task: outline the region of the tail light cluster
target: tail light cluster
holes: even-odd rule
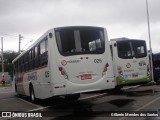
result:
[[[102,73],[102,76],[106,75],[106,73],[108,70],[109,65],[110,64],[106,63]]]
[[[64,76],[65,79],[68,79],[68,76],[66,72],[63,67],[59,67],[59,70],[62,76]]]
[[[150,76],[151,74],[150,68],[150,64],[148,64],[147,67],[147,76]]]

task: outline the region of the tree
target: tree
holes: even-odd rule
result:
[[[4,60],[4,70],[5,72],[9,72],[12,67],[12,61],[18,56],[18,52],[12,51],[13,50],[8,50],[3,52]],[[1,68],[2,64],[1,62],[0,64],[0,68]],[[1,73],[2,69],[0,69],[0,71]]]
[[[4,61],[9,63],[13,63],[11,62],[18,56],[18,52],[13,51],[9,50],[5,51],[4,51],[3,55],[4,57]]]

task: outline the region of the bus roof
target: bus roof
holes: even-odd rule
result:
[[[153,53],[153,55],[159,57],[160,59],[160,53]]]
[[[92,29],[90,28],[94,29],[96,28],[97,29],[105,29],[103,27],[91,26],[67,26],[63,27],[58,27],[53,29],[58,30],[72,29],[87,29],[85,28]]]
[[[131,40],[129,41],[136,40],[144,41],[146,40],[136,39],[132,39],[124,37],[120,38],[114,38],[109,40],[112,41],[116,41],[114,42],[120,41],[124,41],[129,40],[127,41]]]
[[[54,30],[60,30],[64,29],[62,30],[67,29],[77,29],[75,28],[80,29],[90,28],[94,28],[98,29],[96,28],[101,29],[105,29],[103,27],[91,26],[67,26],[63,27],[58,27],[50,29],[46,32],[38,39],[29,47],[23,52],[15,58],[12,62],[13,63],[16,61],[22,56],[26,53],[33,47],[36,45],[44,38],[48,35],[48,33]]]

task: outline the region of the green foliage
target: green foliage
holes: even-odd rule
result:
[[[9,72],[12,68],[12,61],[18,56],[18,52],[13,51],[9,50],[3,52],[4,60],[4,72]],[[2,63],[0,63],[0,72],[3,70],[1,69],[2,67]]]
[[[9,50],[6,51],[5,50],[3,54],[5,62],[9,63],[13,63],[11,62],[18,56],[18,52],[13,51]]]

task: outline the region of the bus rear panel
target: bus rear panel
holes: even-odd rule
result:
[[[115,71],[114,73],[116,78],[117,86],[132,85],[133,85],[150,82],[151,78],[150,77],[150,68],[149,59],[147,51],[146,44],[144,40],[139,40],[122,38],[120,39],[114,39],[110,41],[110,47],[112,50],[113,61],[114,71]]]
[[[55,51],[56,61],[55,67],[56,67],[58,71],[55,71],[57,75],[56,77],[57,77],[54,81],[56,86],[65,86],[65,87],[57,89],[55,94],[59,94],[58,91],[63,89],[64,91],[63,95],[64,94],[70,94],[86,92],[93,91],[108,89],[114,88],[115,85],[113,75],[113,69],[111,65],[111,59],[108,45],[109,46],[107,38],[105,29],[104,28],[94,27],[70,27],[66,28],[59,28],[55,29],[55,37],[56,41],[55,46]]]

